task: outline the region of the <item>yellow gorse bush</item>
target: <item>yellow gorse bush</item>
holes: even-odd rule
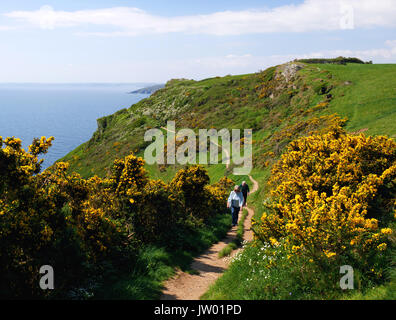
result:
[[[230,180],[225,178],[214,185],[209,185],[209,178],[205,169],[198,166],[194,166],[180,170],[169,185],[160,180],[149,180],[142,158],[131,155],[115,160],[107,178],[95,177],[84,179],[77,173],[69,173],[69,163],[59,162],[40,174],[42,160],[38,160],[39,155],[45,153],[52,144],[54,137],[35,139],[26,152],[21,146],[21,140],[13,137],[4,139],[0,136],[0,263],[2,270],[0,277],[0,298],[3,293],[13,296],[40,296],[49,293],[38,288],[39,267],[50,263],[61,277],[57,278],[57,290],[61,292],[79,284],[80,280],[94,271],[100,272],[100,266],[122,268],[123,261],[129,263],[142,244],[162,242],[169,246],[177,247],[182,245],[182,239],[178,236],[182,230],[198,226],[210,216],[224,211],[224,205]]]
[[[362,134],[358,136],[345,135],[339,128],[326,134],[309,136],[291,142],[279,161],[273,167],[270,182],[272,189],[272,201],[259,221],[254,221],[254,229],[257,237],[269,242],[280,241],[294,254],[304,254],[319,262],[347,253],[362,257],[374,250],[385,250],[388,235],[393,231],[389,228],[383,228],[392,218],[396,189],[396,144],[393,140],[383,136],[367,137]]]

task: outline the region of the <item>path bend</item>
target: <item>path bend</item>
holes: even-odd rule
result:
[[[161,300],[197,300],[209,289],[210,285],[214,283],[216,279],[220,277],[227,268],[230,262],[230,257],[219,258],[218,254],[225,246],[236,238],[236,233],[237,227],[233,227],[227,234],[227,236],[221,241],[215,244],[202,254],[194,259],[191,265],[192,269],[196,270],[199,274],[191,274],[178,270],[176,275],[166,281],[164,285],[163,295],[161,296]],[[251,230],[251,220],[254,214],[254,210],[247,207],[248,214],[244,222],[244,234],[243,239],[250,242],[253,238],[253,233]],[[249,175],[250,180],[253,184],[250,194],[256,192],[259,186],[256,180],[255,180]]]

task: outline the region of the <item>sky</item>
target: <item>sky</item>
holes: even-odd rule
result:
[[[253,73],[297,58],[351,56],[376,63],[396,63],[396,0],[243,0],[202,0],[196,1],[166,0],[1,0],[0,8],[0,83],[63,83],[100,82],[111,83],[154,82],[161,83],[174,78],[200,79],[231,74]]]

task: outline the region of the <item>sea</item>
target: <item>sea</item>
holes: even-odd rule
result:
[[[109,115],[123,108],[128,108],[133,104],[149,96],[148,94],[128,94],[130,92],[153,84],[104,84],[0,84],[0,136],[4,138],[13,136],[22,140],[22,146],[26,150],[34,138],[54,136],[53,144],[48,153],[41,157],[45,160],[41,168],[45,169],[77,147],[90,139],[97,128],[97,119],[104,116]]]

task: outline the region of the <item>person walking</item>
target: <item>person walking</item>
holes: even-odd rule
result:
[[[246,181],[243,181],[241,185],[240,184],[240,189],[243,195],[244,199],[243,207],[244,206],[246,206],[247,202],[247,197],[250,193],[250,190],[248,184],[247,185]]]
[[[239,186],[237,184],[231,192],[227,202],[227,207],[231,209],[232,221],[232,225],[233,227],[237,225],[238,221],[238,215],[241,208],[243,206],[244,200],[242,193]]]

